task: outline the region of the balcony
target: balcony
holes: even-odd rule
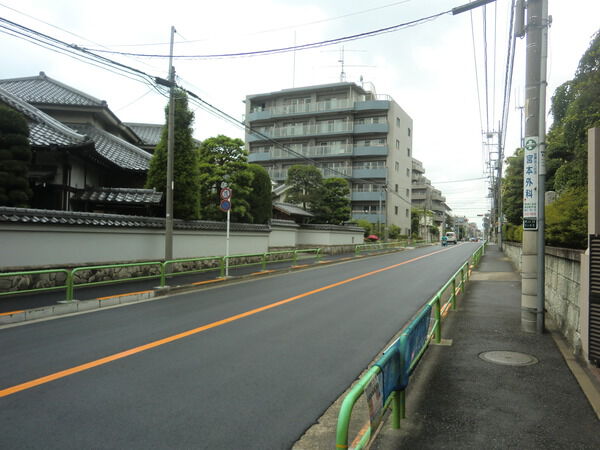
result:
[[[389,151],[387,146],[355,146],[353,152],[353,156],[388,156]]]
[[[299,159],[300,155],[311,158],[330,157],[348,157],[352,156],[352,146],[334,146],[336,147],[319,146],[307,147],[300,149],[290,146],[290,151],[279,148],[270,152],[262,152],[250,153],[249,158],[249,162],[254,162],[270,160]]]
[[[353,178],[386,178],[387,174],[387,168],[353,168],[352,174]]]
[[[365,220],[371,223],[383,223],[385,222],[385,218],[383,214],[372,213],[368,213],[357,211],[352,211],[352,219],[355,220]]]
[[[428,197],[427,196],[425,192],[415,192],[413,189],[412,194],[412,199],[415,200],[424,200]]]
[[[302,149],[298,149],[290,146],[291,151],[287,151],[283,149],[277,149],[270,152],[251,152],[249,156],[249,162],[258,162],[272,160],[297,159],[299,154],[306,157],[313,158],[328,157],[326,158],[337,157],[366,156],[388,156],[388,146],[354,146],[348,145],[334,147],[320,146],[306,147]]]
[[[385,193],[381,194],[380,192],[366,192],[352,191],[351,196],[351,201],[374,201],[385,200]]]
[[[350,134],[353,130],[353,122],[331,123],[322,123],[310,124],[302,126],[295,126],[275,127],[262,131],[262,134],[272,139],[291,138],[329,135]],[[251,142],[266,140],[265,137],[249,133],[246,141]]]
[[[370,101],[366,101],[356,102],[354,105],[354,109],[357,111],[366,111],[373,110],[373,111],[377,110],[381,111],[382,110],[388,110],[390,106],[390,100],[372,100]]]
[[[271,152],[257,152],[253,153],[250,153],[248,157],[248,161],[252,163],[271,160],[272,159]]]
[[[332,112],[355,111],[387,111],[390,107],[390,101],[388,96],[379,96],[387,99],[383,100],[353,101],[346,99],[335,99],[313,103],[309,103],[289,105],[281,105],[264,109],[256,109],[247,115],[247,121],[250,122],[262,120],[268,120],[282,117],[305,116]]]
[[[383,133],[388,133],[389,128],[387,123],[373,123],[369,124],[354,124],[354,134],[362,134]]]

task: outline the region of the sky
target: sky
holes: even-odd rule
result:
[[[423,162],[425,174],[446,198],[455,215],[464,216],[481,225],[481,215],[490,210],[487,162],[497,157],[496,134],[488,139],[486,131],[497,132],[502,111],[510,0],[498,0],[484,8],[454,16],[449,14],[413,27],[332,46],[267,56],[174,60],[178,83],[238,120],[242,120],[246,95],[340,81],[342,58],[346,81],[372,83],[377,93],[390,95],[413,119],[413,156]],[[175,27],[174,55],[203,55],[256,51],[316,42],[377,30],[437,14],[470,1],[466,0],[373,0],[369,2],[349,0],[229,0],[198,2],[144,0],[89,2],[78,0],[0,0],[0,17],[81,47],[143,54],[168,55],[171,25]],[[0,37],[0,79],[34,76],[43,70],[48,76],[102,100],[124,122],[164,123],[165,96],[137,78],[125,77],[3,33]],[[600,27],[600,2],[596,0],[548,0],[552,24],[549,32],[548,103],[556,87],[573,77],[579,60]],[[505,153],[509,157],[520,143],[520,111],[516,108],[523,105],[525,78],[525,39],[517,41]],[[221,134],[244,139],[244,130],[195,106],[194,137],[201,139]],[[168,74],[168,58],[103,55],[149,74],[166,78]]]

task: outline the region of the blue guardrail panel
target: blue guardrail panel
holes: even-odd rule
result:
[[[401,361],[401,373],[395,390],[404,390],[408,384],[410,373],[410,367],[415,358],[423,347],[426,341],[428,335],[432,308],[431,305],[426,305],[417,318],[410,324],[402,335],[397,345]]]
[[[390,395],[396,388],[401,372],[401,363],[400,354],[398,346],[392,346],[387,353],[374,364],[381,369],[383,384],[382,388],[383,394],[383,403],[385,404]]]

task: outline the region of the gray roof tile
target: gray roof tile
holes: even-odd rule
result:
[[[112,227],[122,228],[127,227],[165,229],[165,219],[163,218],[123,215],[79,212],[5,207],[0,206],[0,225],[4,223],[41,224]],[[222,231],[226,231],[226,222],[206,221],[185,221],[175,219],[174,224],[174,229]],[[230,223],[230,231],[265,232],[270,232],[270,225],[237,223]]]
[[[278,210],[283,212],[289,215],[296,215],[308,217],[313,217],[313,214],[305,210],[298,206],[287,203],[277,202],[273,202],[273,207]]]
[[[151,154],[120,138],[110,133],[87,124],[66,124],[71,128],[90,137],[95,143],[95,148],[98,153],[119,166],[125,169],[140,171],[146,171],[149,167],[149,162],[152,156]]]
[[[106,107],[106,102],[95,98],[46,76],[44,72],[40,72],[39,76],[0,80],[0,87],[1,87],[29,103],[38,104],[66,105],[89,106]]]
[[[123,123],[127,126],[133,130],[136,134],[142,141],[144,145],[152,146],[156,146],[160,140],[162,132],[163,126],[162,124],[131,123]]]
[[[158,192],[152,189],[109,188],[101,187],[102,188],[89,189],[77,193],[73,195],[72,200],[89,201],[99,203],[124,204],[160,204],[163,196],[163,192]]]
[[[87,137],[74,131],[70,128],[9,92],[0,87],[0,101],[8,105],[23,114],[27,119],[30,130],[29,140],[31,145],[38,146],[44,146],[54,144],[61,146],[67,146],[78,145],[88,141]]]

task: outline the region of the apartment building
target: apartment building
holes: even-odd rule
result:
[[[351,185],[352,219],[365,219],[372,223],[393,224],[400,227],[403,233],[410,233],[412,153],[412,120],[390,96],[380,95],[353,82],[339,82],[246,96],[246,122],[254,132],[246,131],[246,148],[250,151],[249,160],[266,168],[272,180],[280,184],[285,182],[288,168],[296,164],[312,164],[319,168],[325,177],[343,177],[348,179]]]
[[[429,211],[433,212],[430,225],[434,225],[440,229],[445,220],[446,216],[451,209],[445,204],[446,200],[441,191],[432,186],[431,182],[428,178],[424,176],[425,170],[421,161],[413,158],[412,165],[412,207],[418,210]]]

